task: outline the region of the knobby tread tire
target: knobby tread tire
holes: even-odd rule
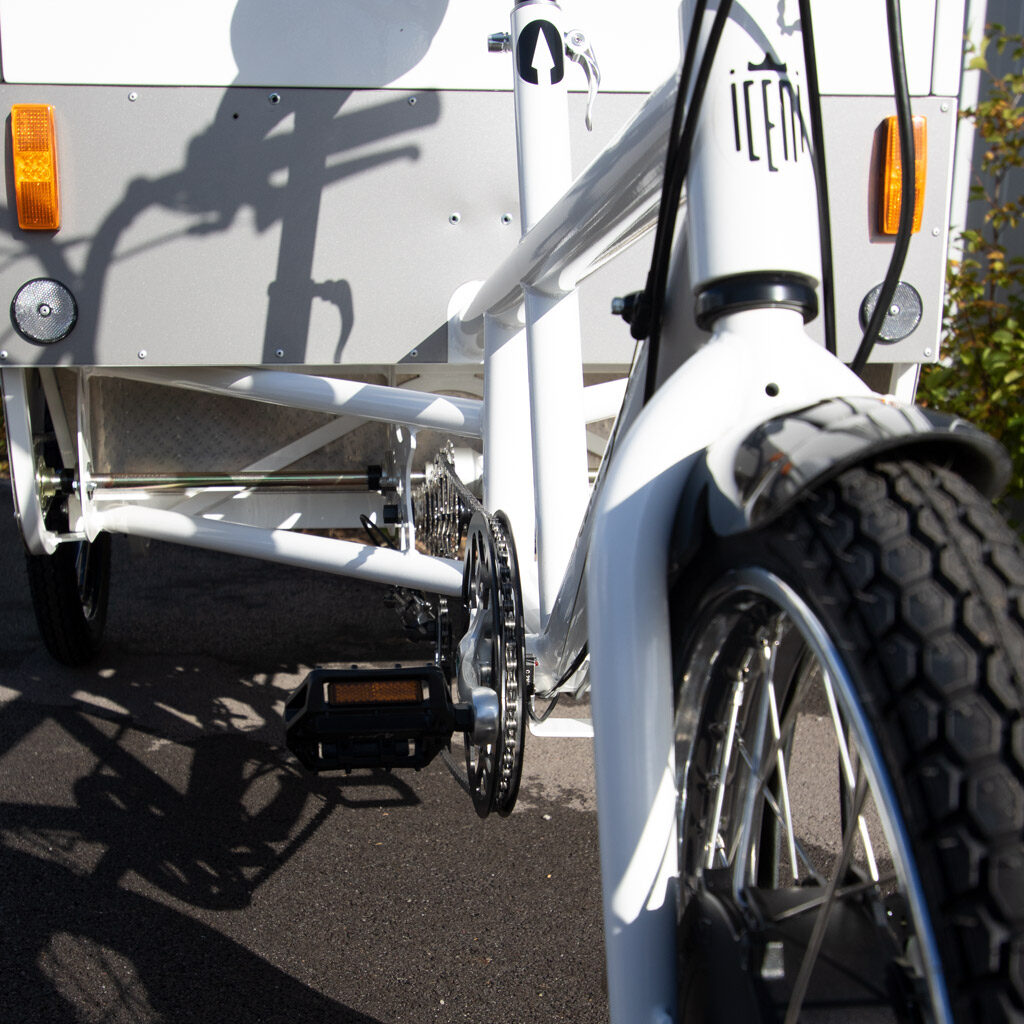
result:
[[[755,565],[770,569],[793,586],[818,614],[847,661],[879,739],[911,839],[939,945],[956,1021],[1024,1021],[1024,580],[1024,558],[1019,541],[991,505],[959,477],[941,467],[903,462],[879,462],[852,468],[817,489],[771,526],[706,550],[676,589],[674,614],[681,629],[697,607],[702,589],[731,569]]]
[[[109,592],[110,564],[110,536],[102,533],[91,544],[90,565],[92,596],[90,609],[83,606],[76,567],[76,544],[61,544],[52,555],[25,555],[29,587],[36,621],[45,647],[54,659],[67,666],[78,667],[90,663],[99,652],[105,625]]]

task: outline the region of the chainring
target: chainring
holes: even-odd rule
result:
[[[468,672],[480,685],[489,687],[497,694],[499,715],[496,733],[491,741],[475,743],[470,734],[466,735],[466,765],[469,790],[477,813],[484,818],[494,810],[503,817],[511,813],[517,798],[521,779],[525,733],[525,635],[518,565],[509,522],[502,511],[491,515],[479,508],[474,514],[468,529],[463,594],[469,617],[468,628],[459,645],[460,674]],[[463,661],[468,658],[473,660],[467,667]]]

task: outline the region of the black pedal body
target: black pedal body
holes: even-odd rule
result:
[[[472,710],[468,706],[452,704],[448,682],[441,670],[431,665],[388,669],[314,669],[286,702],[284,714],[287,746],[307,769],[314,772],[368,768],[423,768],[447,745],[454,731],[472,729]]]

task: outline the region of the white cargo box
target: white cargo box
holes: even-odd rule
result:
[[[507,0],[423,0],[383,3],[308,0],[298,3],[222,0],[148,3],[4,0],[0,5],[4,103],[52,103],[57,117],[62,223],[57,233],[20,231],[8,195],[0,197],[0,302],[7,304],[24,281],[54,277],[74,292],[80,320],[65,341],[35,345],[4,324],[0,330],[6,365],[357,364],[444,363],[461,357],[448,346],[449,305],[459,288],[486,276],[519,239],[520,229],[509,53],[488,53],[488,35],[509,29]],[[586,81],[581,70],[570,65],[576,167],[580,170],[678,63],[678,21],[674,4],[639,0],[623,22],[619,4],[576,4],[598,53],[603,80],[592,135],[583,129]],[[647,248],[588,286],[583,299],[590,364],[628,363],[633,345],[621,322],[608,316],[609,295],[642,285]]]

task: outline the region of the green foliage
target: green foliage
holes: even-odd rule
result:
[[[1001,26],[991,24],[980,52],[970,57],[968,67],[980,70],[989,84],[976,108],[961,111],[961,117],[974,121],[976,135],[985,144],[980,166],[975,171],[970,200],[985,204],[982,230],[965,230],[959,236],[963,251],[959,260],[950,260],[946,277],[947,288],[943,324],[943,362],[923,368],[919,397],[924,404],[963,416],[1000,440],[1013,458],[1014,473],[1007,498],[1024,498],[1024,258],[1007,256],[1006,237],[1024,221],[1024,196],[1008,194],[1009,175],[1024,168],[1024,72],[1024,36],[1006,36]],[[994,48],[998,54],[1009,53],[1016,69],[998,78],[990,72],[986,56]]]

